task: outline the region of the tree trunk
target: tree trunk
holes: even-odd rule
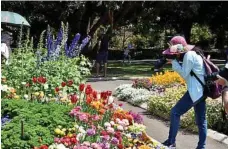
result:
[[[82,18],[80,24],[80,31],[82,39],[86,37],[84,36],[87,36],[87,31],[89,23],[89,18],[91,17],[92,13],[92,3],[93,2],[90,1],[86,2],[85,10],[82,16]]]
[[[225,39],[224,41],[225,37],[225,32],[223,28],[224,27],[220,27],[218,33],[216,34],[217,38],[215,47],[219,49],[224,49]]]
[[[189,20],[188,21],[184,21],[184,23],[182,25],[182,30],[187,43],[190,43],[191,31],[192,26],[193,22]]]

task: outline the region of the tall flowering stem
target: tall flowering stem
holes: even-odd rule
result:
[[[50,29],[50,27],[48,24],[47,31],[47,49],[48,49],[47,53],[47,57],[51,56],[50,55],[51,50],[52,46],[52,37]]]
[[[74,38],[72,42],[68,48],[66,44],[65,49],[66,54],[68,57],[72,57],[76,56],[75,53],[75,49],[78,47],[76,47],[81,36],[79,33],[77,33]]]

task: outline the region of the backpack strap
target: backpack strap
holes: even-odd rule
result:
[[[201,84],[204,89],[205,85],[194,72],[191,70],[190,75],[195,77],[200,84]]]

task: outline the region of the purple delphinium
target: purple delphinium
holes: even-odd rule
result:
[[[76,55],[76,49],[75,51],[76,48],[81,35],[78,33],[77,33],[74,38],[72,42],[68,48],[67,43],[65,46],[65,50],[66,56],[71,57],[77,56]]]
[[[91,37],[88,35],[87,37],[82,40],[81,49],[82,49],[87,45],[90,40]]]
[[[52,58],[56,59],[59,56],[60,48],[61,43],[63,39],[63,28],[61,27],[58,33],[56,41],[54,41],[54,40],[49,29],[47,31],[47,46],[48,52],[47,50],[47,55],[46,59],[49,60],[54,59]]]
[[[135,122],[141,124],[143,123],[143,119],[141,115],[133,112],[131,111],[129,111],[129,114],[133,117],[134,121]]]
[[[11,120],[7,114],[5,117],[1,118],[1,126],[4,126],[6,123],[11,121]]]
[[[60,46],[63,39],[63,28],[61,27],[58,33],[56,41],[54,45],[54,49],[56,49],[59,44]]]

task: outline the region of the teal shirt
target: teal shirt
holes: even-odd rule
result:
[[[205,70],[202,57],[199,55],[194,51],[188,51],[185,55],[183,61],[182,66],[179,64],[177,60],[172,60],[172,69],[177,72],[183,77],[186,82],[187,86],[187,89],[194,104],[197,100],[199,100],[203,95],[203,87],[195,77],[190,75],[191,69],[196,74],[203,83],[205,83],[204,79],[205,71]]]

